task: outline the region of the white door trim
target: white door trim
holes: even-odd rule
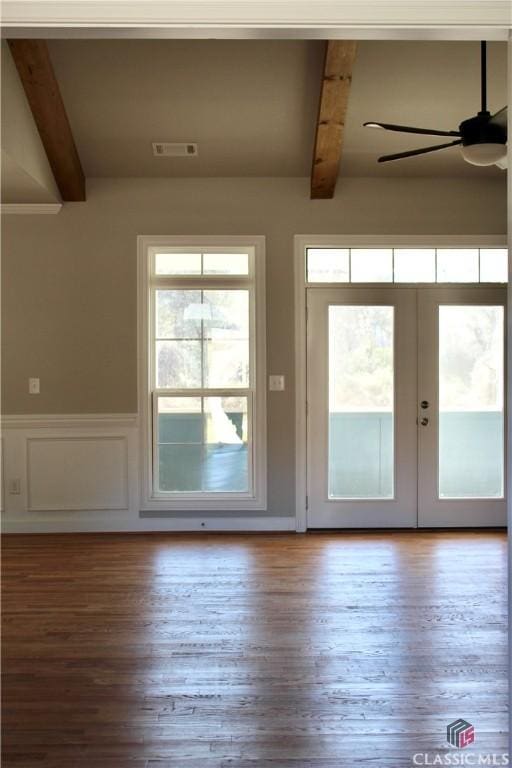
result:
[[[306,278],[306,248],[315,246],[334,247],[352,246],[357,247],[422,247],[436,246],[440,247],[469,246],[498,246],[507,247],[507,235],[420,235],[416,236],[406,235],[324,235],[312,234],[310,235],[295,235],[294,240],[294,307],[295,329],[295,449],[296,453],[295,470],[296,474],[295,493],[296,532],[305,532],[307,528],[307,427],[306,420],[307,398],[306,313],[306,289],[308,285]],[[340,284],[325,283],[318,287],[340,286]]]

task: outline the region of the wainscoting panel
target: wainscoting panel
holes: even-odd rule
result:
[[[4,510],[2,516],[3,533],[201,531],[295,531],[295,518],[269,514],[265,511],[237,511],[201,512],[190,510],[177,511],[141,512],[140,494],[139,423],[137,414],[96,414],[42,415],[9,415],[2,418],[3,490]]]
[[[2,417],[4,509],[2,517],[3,532],[46,532],[139,530],[138,418],[136,414],[96,414],[42,415],[37,414]]]
[[[128,509],[128,460],[127,441],[124,436],[85,437],[32,437],[26,440],[27,452],[26,464],[27,470],[27,510],[32,511],[120,510]]]

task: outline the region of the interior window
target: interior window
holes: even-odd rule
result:
[[[149,500],[183,503],[189,500],[199,510],[202,502],[225,504],[228,499],[242,509],[246,500],[250,504],[264,495],[262,462],[259,457],[262,452],[264,414],[260,413],[264,408],[264,387],[260,386],[264,361],[258,339],[264,338],[264,313],[257,307],[259,278],[256,247],[196,246],[191,242],[187,247],[162,244],[146,248],[148,352],[148,441],[151,447],[151,466],[147,486]]]

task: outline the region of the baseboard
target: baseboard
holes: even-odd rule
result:
[[[235,533],[249,532],[256,533],[295,532],[295,517],[247,517],[239,518],[221,517],[216,518],[212,517],[205,521],[200,518],[149,519],[145,518],[140,519],[136,525],[130,520],[119,519],[115,524],[112,520],[95,520],[89,522],[83,519],[48,520],[21,519],[17,520],[9,519],[3,521],[2,534],[55,533],[92,533],[99,532],[106,533],[183,532],[210,533],[214,532]]]

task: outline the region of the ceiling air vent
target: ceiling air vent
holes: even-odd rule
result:
[[[183,143],[161,142],[152,142],[153,154],[156,157],[194,157],[198,155],[198,148],[196,143]]]

